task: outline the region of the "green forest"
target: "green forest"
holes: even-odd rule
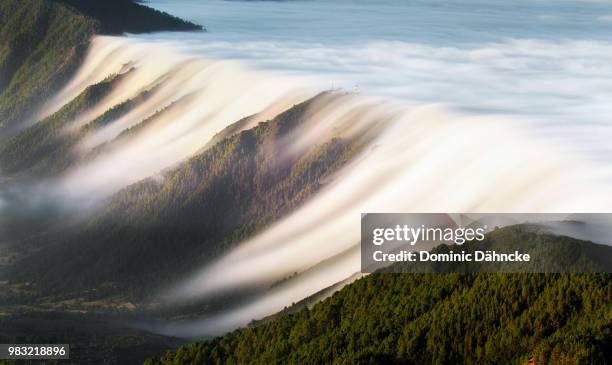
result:
[[[338,169],[360,150],[363,140],[358,135],[350,139],[333,138],[293,155],[281,152],[285,146],[281,141],[304,121],[310,105],[317,101],[316,97],[290,109],[271,120],[261,122],[255,127],[235,134],[220,132],[225,137],[209,148],[175,168],[127,187],[114,195],[99,213],[72,228],[61,227],[23,240],[21,250],[29,253],[8,270],[7,277],[13,282],[32,282],[38,294],[51,294],[64,291],[97,288],[103,284],[113,292],[129,293],[138,298],[219,256],[235,244],[295,209],[322,187],[326,178]],[[12,156],[13,166],[20,161],[25,161],[20,166],[29,166],[29,161],[38,161],[38,166],[58,166],[71,160],[61,158],[62,152],[74,143],[75,135],[54,138],[55,120],[62,121],[87,100],[92,100],[91,94],[97,95],[114,82],[112,78],[87,90],[81,96],[58,112],[62,117],[51,116],[48,122],[31,127],[13,139],[37,140],[37,143],[8,143],[6,150]],[[84,126],[81,133],[85,133],[89,127]],[[77,277],[69,273],[81,272]],[[67,254],[72,260],[64,260]]]
[[[129,0],[1,0],[0,5],[0,141],[20,130],[22,122],[28,124],[41,106],[46,101],[63,86],[74,73],[83,59],[91,37],[96,34],[119,34],[124,32],[137,33],[165,30],[202,30],[201,26],[188,22]]]
[[[80,64],[86,50],[90,37],[97,31],[99,24],[94,20],[84,16],[67,7],[44,0],[3,0],[0,4],[0,75],[0,138],[15,132],[19,122],[28,120],[42,103],[50,98],[69,78]]]
[[[220,337],[184,346],[159,358],[148,359],[146,365],[211,364],[496,364],[527,364],[531,358],[537,364],[561,365],[590,364],[610,364],[612,360],[612,278],[610,274],[592,273],[480,273],[468,271],[482,268],[449,267],[450,271],[464,270],[469,272],[411,273],[405,262],[393,265],[356,281],[314,306],[297,303],[274,316]],[[465,252],[472,252],[481,245],[487,248],[498,248],[509,242],[520,242],[522,250],[536,253],[544,246],[555,251],[551,253],[557,259],[549,262],[598,262],[600,256],[610,257],[611,249],[588,242],[552,235],[530,225],[518,225],[495,230],[488,234],[484,242],[464,246]],[[438,263],[428,263],[432,272]],[[437,251],[449,248],[442,244]]]
[[[146,365],[209,364],[499,364],[527,364],[530,357],[538,364],[562,365],[577,364],[610,364],[612,360],[612,281],[609,274],[467,274],[456,273],[436,274],[401,274],[381,273],[362,278],[310,309],[305,308],[295,313],[282,316],[273,321],[243,329],[203,342],[196,342],[156,359],[147,360]]]
[[[73,360],[99,364],[102,359],[130,359],[132,364],[172,347],[165,355],[148,358],[146,365],[213,364],[519,364],[612,364],[612,282],[610,274],[594,273],[518,274],[476,273],[487,268],[451,266],[443,273],[419,273],[401,265],[375,273],[356,280],[318,304],[314,297],[286,308],[282,312],[219,337],[203,339],[178,347],[187,341],[139,331],[124,324],[141,314],[156,315],[147,305],[161,289],[190,274],[297,209],[327,185],[333,174],[362,152],[370,135],[335,136],[289,154],[286,141],[305,124],[312,104],[333,95],[325,93],[296,105],[269,120],[241,119],[220,132],[197,155],[150,178],[131,184],[106,199],[98,211],[76,218],[44,211],[51,224],[38,217],[0,217],[0,232],[12,244],[1,247],[0,341],[75,342],[77,350]],[[200,26],[129,0],[0,0],[0,171],[10,184],[54,178],[84,159],[92,158],[158,121],[165,112],[181,106],[181,99],[148,117],[88,154],[75,154],[75,148],[84,138],[135,109],[151,97],[155,84],[72,129],[79,115],[99,104],[131,70],[116,74],[90,86],[56,112],[39,121],[33,120],[42,106],[70,79],[82,61],[93,35],[204,29]],[[522,250],[550,257],[543,267],[548,271],[601,271],[611,257],[611,248],[518,226],[495,230],[480,246],[493,249],[518,241]],[[251,297],[249,292],[171,308],[163,314],[171,318],[196,313],[214,313]],[[476,249],[474,243],[466,243],[465,249]],[[281,282],[290,284],[292,275]]]
[[[100,31],[105,34],[138,33],[158,31],[184,31],[203,30],[202,26],[193,23],[151,8],[132,0],[50,0],[73,7],[77,11],[98,21],[100,25]]]
[[[120,113],[126,106],[130,106],[130,100],[117,106],[82,128],[70,132],[70,123],[76,120],[79,115],[92,107],[112,90],[115,85],[121,80],[124,74],[110,76],[99,83],[89,86],[77,97],[52,115],[29,127],[0,144],[0,167],[5,175],[19,174],[23,175],[44,174],[56,174],[62,171],[76,159],[73,149],[78,141],[96,126],[101,125],[108,115]]]

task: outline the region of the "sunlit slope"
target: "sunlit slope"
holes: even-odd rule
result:
[[[125,32],[135,33],[166,30],[197,30],[201,27],[129,0],[98,1],[90,0],[82,1],[62,0],[3,0],[0,4],[0,140],[33,122],[43,104],[59,91],[75,72],[82,62],[90,40],[96,34],[119,34]]]
[[[612,281],[609,274],[374,274],[356,281],[310,309],[302,309],[293,314],[279,315],[272,321],[236,331],[203,343],[193,343],[148,364],[227,364],[231,363],[274,364],[525,364],[532,355],[538,364],[607,364],[612,355],[610,351],[612,311]],[[512,227],[492,233],[490,240],[511,240],[525,233],[522,227]],[[537,247],[540,238],[545,242],[550,239],[535,233],[529,242]],[[570,240],[572,245],[591,246],[588,242]]]
[[[41,104],[62,86],[77,68],[83,56],[90,38],[98,28],[97,22],[62,5],[44,0],[3,0],[0,4],[0,137],[18,123],[31,117]]]
[[[90,132],[104,125],[107,119],[116,117],[130,109],[138,100],[128,100],[112,109],[90,123],[80,128],[71,128],[71,124],[83,113],[95,105],[110,92],[115,84],[122,79],[122,75],[111,75],[106,79],[89,87],[78,96],[55,113],[27,128],[15,136],[0,143],[0,170],[5,175],[12,175],[19,174],[24,175],[43,174],[58,174],[80,157],[75,152],[75,145]]]
[[[93,288],[102,285],[120,288],[126,293],[139,292],[158,287],[160,283],[176,279],[220,255],[259,229],[291,212],[324,186],[327,179],[357,153],[364,142],[364,135],[354,135],[349,138],[333,135],[294,153],[289,153],[288,148],[296,139],[295,130],[305,125],[310,105],[329,95],[322,95],[296,106],[268,121],[263,121],[252,128],[230,135],[177,167],[130,186],[115,194],[101,213],[71,229],[45,234],[24,242],[24,247],[43,247],[38,252],[14,265],[13,281],[32,281],[39,292],[51,293],[57,290],[79,290]]]

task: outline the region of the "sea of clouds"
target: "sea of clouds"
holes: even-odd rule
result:
[[[79,146],[81,152],[91,150],[181,99],[181,107],[160,118],[128,141],[67,171],[36,195],[57,194],[63,200],[78,201],[108,197],[121,188],[173,166],[201,151],[216,133],[241,118],[262,112],[261,121],[322,90],[341,89],[355,95],[312,113],[313,131],[335,125],[347,130],[354,111],[367,105],[360,128],[367,128],[368,122],[394,115],[393,123],[311,201],[219,260],[186,278],[164,295],[171,301],[186,301],[245,286],[269,285],[294,273],[301,273],[286,285],[276,287],[250,303],[213,318],[170,325],[159,330],[166,333],[197,336],[220,333],[266,316],[359,272],[359,215],[369,211],[492,211],[539,212],[610,211],[612,166],[610,138],[612,134],[612,42],[593,31],[591,38],[563,31],[556,35],[552,30],[608,23],[603,12],[582,13],[569,20],[574,1],[559,5],[565,12],[559,13],[546,6],[523,18],[551,24],[546,34],[502,16],[499,9],[483,23],[475,18],[465,24],[452,20],[459,13],[466,17],[487,5],[474,0],[476,9],[447,0],[444,14],[434,16],[421,8],[421,23],[405,29],[407,33],[393,34],[394,21],[411,11],[391,1],[388,8],[364,7],[365,2],[339,1],[347,10],[347,15],[323,18],[328,23],[320,25],[321,2],[200,2],[218,7],[212,9],[209,33],[180,33],[94,38],[88,57],[73,81],[49,104],[43,115],[58,109],[92,83],[99,82],[111,74],[135,68],[106,99],[71,124],[79,126],[146,88],[157,87],[154,97],[91,136]],[[289,14],[283,6],[299,6],[301,18],[282,19]],[[295,146],[319,140],[315,132],[296,139]],[[308,25],[317,24],[341,35],[328,38],[325,32]],[[425,38],[407,36],[428,26]],[[231,3],[234,13],[225,13],[223,3]],[[491,24],[512,30],[506,36]],[[223,24],[235,29],[231,32],[214,27]],[[259,7],[264,7],[265,17],[259,18]],[[453,28],[460,34],[453,43]],[[367,24],[368,14],[377,22]],[[450,21],[447,29],[438,25]],[[398,12],[399,18],[387,17]]]

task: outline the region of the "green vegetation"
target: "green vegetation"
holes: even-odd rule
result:
[[[169,171],[135,184],[114,195],[100,214],[72,226],[46,229],[16,245],[20,251],[2,264],[1,316],[2,342],[70,342],[104,348],[93,355],[85,352],[83,361],[104,362],[127,344],[125,352],[134,357],[134,347],[141,346],[141,351],[156,351],[168,341],[157,337],[143,342],[143,334],[117,326],[111,319],[54,313],[24,315],[20,312],[52,308],[64,312],[76,303],[105,311],[128,312],[146,295],[188,273],[300,206],[324,185],[327,178],[361,150],[361,139],[331,138],[296,154],[287,154],[286,137],[302,124],[311,100],[253,128],[242,131],[246,119],[222,132],[205,151]],[[538,364],[609,364],[612,358],[612,282],[609,274],[399,274],[379,273],[360,279],[312,308],[290,308],[270,320],[217,338],[183,347],[158,359],[148,360],[147,364],[374,364],[378,363],[433,364],[525,364],[532,355]],[[58,173],[75,162],[74,147],[84,136],[120,118],[151,96],[151,89],[121,103],[79,128],[70,129],[73,120],[104,98],[123,77],[118,74],[90,87],[56,113],[35,124],[33,119],[42,105],[66,83],[80,63],[91,37],[98,33],[142,32],[160,30],[190,30],[202,28],[128,0],[1,0],[0,5],[0,142],[0,170],[8,175]],[[558,242],[556,254],[568,263],[596,264],[610,254],[590,244],[516,228],[498,230],[483,244],[491,247],[509,240],[520,240],[537,254],[544,243]],[[127,138],[162,114],[164,109],[118,137]],[[16,311],[3,315],[6,308]]]
[[[403,262],[381,270],[385,272],[502,272],[524,273],[583,272],[604,272],[612,266],[612,250],[608,245],[592,244],[586,244],[582,241],[566,236],[558,236],[551,233],[544,227],[536,225],[521,225],[494,231],[487,235],[483,241],[471,241],[461,246],[461,251],[469,252],[489,250],[504,253],[517,251],[523,254],[529,254],[532,259],[528,262],[493,262],[477,261],[465,262],[458,261],[450,262],[428,262],[409,263]],[[430,251],[434,254],[447,254],[451,251],[458,252],[457,246],[441,245]]]
[[[67,82],[80,64],[92,36],[99,33],[116,34],[124,32],[134,33],[167,30],[198,30],[202,27],[128,0],[1,0],[0,5],[0,141],[22,128],[21,124],[31,122],[42,105]]]
[[[137,33],[160,31],[178,31],[203,30],[202,26],[183,20],[166,13],[150,8],[132,0],[52,0],[71,6],[81,13],[99,21],[101,25],[101,32],[106,34]]]
[[[526,364],[530,356],[539,364],[563,365],[576,364],[610,364],[612,357],[612,277],[608,274],[489,274],[485,273],[405,274],[377,273],[358,280],[312,308],[305,308],[291,314],[276,316],[275,320],[245,328],[211,340],[188,345],[157,359],[150,359],[144,363],[150,365],[207,364]],[[496,231],[497,239],[505,239],[517,234],[516,227]]]
[[[128,137],[136,135],[138,131],[144,130],[145,128],[161,118],[167,113],[177,108],[181,108],[185,99],[184,96],[178,100],[173,102],[167,106],[162,108],[158,110],[152,115],[148,117],[136,124],[130,127],[125,129],[114,139],[109,144],[113,144],[124,141]],[[104,145],[100,148],[108,148],[109,146]],[[142,98],[135,98],[134,101],[135,101]],[[150,92],[144,91],[148,94]]]
[[[124,101],[115,105],[94,120],[90,122],[83,127],[83,131],[87,132],[99,129],[126,115],[137,106],[148,99],[153,94],[154,90],[151,89],[143,91],[133,98]]]
[[[15,263],[11,276],[16,281],[32,281],[39,290],[49,292],[98,287],[103,284],[126,293],[137,295],[159,284],[167,283],[217,257],[238,242],[299,206],[323,185],[323,181],[359,150],[360,144],[357,140],[334,138],[294,155],[286,153],[285,137],[304,121],[304,116],[312,100],[294,107],[272,120],[261,123],[254,128],[230,136],[172,170],[128,187],[115,195],[104,210],[93,218],[70,230],[65,229],[37,236],[23,242],[23,247],[38,247],[34,255]]]
[[[71,129],[71,125],[80,115],[96,105],[103,98],[110,93],[115,85],[123,78],[125,74],[113,75],[98,83],[88,87],[77,97],[55,113],[28,128],[0,145],[0,168],[5,175],[28,172],[30,173],[59,172],[69,165],[76,159],[73,149],[77,142],[88,132],[105,125],[110,120],[128,112],[140,98],[128,100],[118,105],[87,125],[82,128]]]
[[[75,163],[94,156],[110,146],[104,144],[86,153],[77,153],[76,146],[83,138],[99,129],[124,116],[149,98],[154,93],[154,88],[143,90],[134,97],[117,104],[91,121],[83,120],[79,123],[86,123],[80,127],[73,124],[80,116],[95,106],[115,88],[131,70],[124,73],[110,76],[98,83],[88,87],[74,99],[55,113],[27,128],[11,138],[0,144],[0,169],[5,175],[40,176],[52,176],[60,173]],[[155,119],[160,115],[161,111],[142,122]]]
[[[97,22],[64,6],[44,0],[3,0],[0,4],[0,137],[18,127],[17,123],[25,121],[33,116],[40,105],[54,94],[73,73],[79,65],[90,38],[96,31],[99,26]]]

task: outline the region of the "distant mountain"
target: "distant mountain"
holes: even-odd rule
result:
[[[0,5],[0,141],[22,127],[18,123],[29,124],[41,105],[62,87],[73,74],[81,62],[92,36],[96,34],[119,34],[125,32],[135,33],[168,30],[201,30],[201,26],[174,17],[129,0],[1,0]]]
[[[530,357],[538,364],[609,364],[612,357],[612,278],[609,274],[490,274],[486,273],[406,274],[376,273],[356,281],[310,309],[304,308],[292,314],[276,315],[274,320],[242,329],[208,341],[190,344],[160,358],[147,360],[146,364],[350,364],[527,364]],[[534,247],[550,238],[538,232],[526,232],[523,226],[505,228],[492,233],[488,239],[495,241],[511,240],[527,233],[530,237],[529,245]],[[562,237],[569,245],[579,245],[587,253],[594,244]],[[612,248],[605,247],[609,258]]]
[[[465,252],[486,251],[502,253],[518,251],[523,254],[529,254],[532,259],[528,262],[519,262],[497,261],[493,262],[481,261],[420,262],[416,263],[402,263],[380,270],[384,272],[400,272],[404,273],[413,272],[495,272],[536,273],[565,272],[606,272],[612,265],[612,250],[611,246],[585,242],[566,236],[555,235],[546,228],[536,224],[523,224],[516,226],[512,225],[502,229],[497,229],[487,235],[483,241],[471,241],[461,246],[460,250]],[[451,245],[440,245],[430,251],[434,254],[447,254],[452,251],[458,253],[459,247]]]
[[[203,30],[202,26],[181,19],[164,12],[153,9],[144,5],[142,1],[126,0],[51,0],[61,3],[69,5],[81,13],[99,21],[100,25],[100,31],[106,34],[137,33],[160,31],[178,31]]]

